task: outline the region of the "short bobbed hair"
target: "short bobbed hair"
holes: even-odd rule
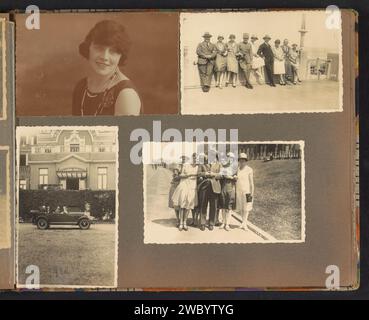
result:
[[[92,42],[97,45],[108,46],[114,48],[121,56],[119,63],[119,66],[123,66],[126,61],[131,44],[129,37],[126,32],[125,28],[120,24],[112,20],[104,20],[97,23],[89,32],[84,40],[79,46],[79,52],[84,58],[89,59],[89,49]]]

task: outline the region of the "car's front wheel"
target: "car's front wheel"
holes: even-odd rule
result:
[[[87,219],[81,219],[78,224],[80,229],[85,230],[89,229],[90,227],[90,221]]]
[[[47,220],[44,218],[39,218],[37,221],[37,228],[41,230],[44,230],[48,229],[49,225]]]

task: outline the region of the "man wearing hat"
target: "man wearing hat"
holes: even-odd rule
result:
[[[241,42],[238,46],[238,51],[237,55],[239,56],[239,63],[240,67],[244,74],[245,78],[245,87],[249,89],[253,89],[253,87],[249,81],[252,63],[253,57],[251,44],[247,41],[249,41],[249,34],[244,32],[243,37],[243,42]]]
[[[212,77],[213,76],[215,59],[217,54],[217,49],[214,44],[210,42],[212,36],[209,32],[205,32],[203,36],[204,41],[199,44],[196,51],[198,58],[197,64],[198,66],[200,81],[203,92],[208,92],[210,89]]]
[[[275,85],[273,75],[274,56],[272,48],[269,43],[270,39],[272,38],[268,35],[263,36],[264,43],[260,45],[257,54],[263,58],[264,58],[265,66],[266,81],[268,81],[269,85],[273,87],[275,87]]]
[[[254,187],[253,174],[253,170],[247,164],[248,158],[245,153],[241,153],[238,158],[239,168],[237,173],[236,194],[237,209],[240,213],[242,218],[242,222],[240,228],[248,232],[247,223],[249,213],[252,209],[253,203]]]
[[[297,44],[293,42],[292,46],[291,50],[290,50],[288,58],[290,62],[292,71],[292,78],[293,84],[297,85],[297,82],[301,82],[298,76],[299,64],[299,60],[298,62],[299,56],[300,54],[298,49],[297,48]]]
[[[218,209],[218,205],[219,195],[221,191],[220,181],[220,164],[216,156],[210,154],[216,152],[216,151],[209,150],[209,156],[210,157],[206,158],[204,164],[200,165],[198,175],[200,178],[200,183],[198,183],[198,198],[200,214],[200,229],[204,232],[207,218],[207,209],[209,204],[209,231],[213,230],[216,222],[216,214]],[[215,158],[215,161],[211,163],[207,162],[210,160]]]

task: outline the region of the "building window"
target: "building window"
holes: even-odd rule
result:
[[[40,168],[39,171],[39,184],[42,185],[48,184],[48,169],[46,168]]]
[[[24,146],[25,145],[27,144],[27,137],[25,136],[21,136],[20,141],[20,145]]]
[[[100,146],[99,148],[99,152],[105,152],[106,151],[105,146]]]
[[[79,144],[70,144],[70,152],[78,152],[80,151],[80,147]]]
[[[21,179],[19,183],[19,186],[21,190],[26,190],[27,188],[27,181],[25,179]]]
[[[107,168],[105,167],[99,167],[98,170],[98,189],[102,190],[106,190],[107,188]]]
[[[21,154],[20,157],[20,166],[27,166],[27,155],[25,154]]]
[[[44,151],[46,152],[44,153],[51,153],[51,148],[50,147],[46,147]]]

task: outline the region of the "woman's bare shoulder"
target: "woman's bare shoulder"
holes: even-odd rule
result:
[[[117,98],[115,106],[115,115],[138,115],[140,114],[141,106],[141,100],[138,94],[134,88],[125,88],[120,91],[120,92]]]

